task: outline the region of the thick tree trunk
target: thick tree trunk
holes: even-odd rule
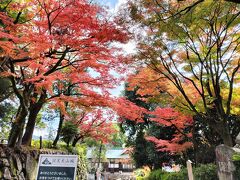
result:
[[[52,145],[54,146],[52,147],[56,147],[57,145],[58,140],[60,139],[60,135],[62,128],[62,127],[64,120],[64,116],[60,110],[60,115],[58,128],[56,137]]]
[[[43,103],[37,103],[35,104],[31,104],[29,110],[29,115],[27,124],[26,129],[24,135],[22,139],[22,145],[31,146],[31,142],[33,134],[33,133],[36,123],[37,116],[43,105]]]
[[[233,147],[233,141],[231,135],[227,126],[225,126],[224,129],[224,131],[220,134],[222,139],[223,139],[224,144],[230,147]]]
[[[13,147],[15,146],[20,134],[21,134],[21,132],[23,128],[25,123],[25,119],[28,113],[26,109],[25,108],[21,108],[17,116],[15,121],[12,123],[12,127],[10,133],[8,141],[8,145],[9,147]]]
[[[24,128],[25,123],[21,125],[21,129],[18,137],[17,144],[18,147],[21,146],[22,142],[22,140]]]
[[[232,136],[229,129],[230,128],[228,123],[229,119],[225,116],[227,115],[216,115],[216,111],[211,111],[214,113],[210,114],[210,112],[207,118],[201,117],[199,118],[203,118],[202,120],[206,122],[217,134],[222,140],[224,145],[226,145],[230,147],[233,147],[234,143],[233,142]],[[219,118],[220,117],[222,118]]]
[[[233,142],[232,137],[229,130],[229,126],[228,126],[227,122],[221,121],[222,122],[217,122],[213,125],[212,126],[213,129],[216,130],[216,131],[219,135],[223,141],[224,145],[226,145],[230,147],[233,147]]]
[[[31,142],[33,134],[34,129],[36,124],[37,116],[42,107],[45,102],[47,95],[45,90],[43,90],[37,102],[35,102],[31,101],[29,109],[29,115],[27,124],[26,129],[24,135],[22,139],[22,145],[24,145],[31,146]],[[36,92],[33,96],[33,98],[37,99],[38,98],[38,94]]]
[[[75,147],[76,145],[79,141],[79,140],[83,138],[82,136],[79,136],[75,137],[72,143],[72,146]]]
[[[230,147],[233,147],[233,143],[232,139],[230,135],[226,135],[222,137],[224,144]]]

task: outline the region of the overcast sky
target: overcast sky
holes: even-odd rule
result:
[[[105,5],[109,7],[111,11],[116,11],[116,10],[119,6],[121,4],[127,1],[128,0],[95,0],[98,1],[100,4]]]
[[[114,8],[118,2],[120,0],[102,0],[103,3],[107,5],[111,8]]]

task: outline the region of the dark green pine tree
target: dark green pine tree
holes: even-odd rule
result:
[[[135,162],[136,169],[143,166],[148,166],[153,169],[161,168],[162,163],[173,161],[182,161],[181,156],[177,155],[171,155],[167,152],[163,152],[159,151],[155,148],[155,144],[146,140],[144,135],[154,136],[158,138],[167,139],[171,139],[174,133],[174,129],[171,127],[164,127],[149,120],[150,115],[145,114],[144,121],[143,123],[136,123],[133,121],[125,119],[120,125],[122,132],[126,133],[127,137],[127,146],[135,148],[134,149],[132,156]],[[137,94],[136,95],[137,88],[133,91],[129,91],[125,90],[125,96],[129,100],[133,102],[137,105],[145,108],[149,110],[154,110],[157,104],[150,103],[146,103],[140,99],[144,98]]]

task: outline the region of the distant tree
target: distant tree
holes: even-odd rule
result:
[[[78,127],[70,121],[66,121],[63,126],[61,130],[60,136],[61,135],[63,140],[67,145],[68,147],[70,144],[73,140],[75,136],[79,131]]]
[[[111,136],[109,142],[109,144],[113,146],[114,147],[121,147],[125,146],[125,144],[127,136],[121,131],[118,123],[114,124],[113,125],[113,129],[114,127],[115,131]]]
[[[133,148],[132,155],[135,162],[136,167],[138,168],[146,165],[152,168],[158,168],[162,167],[162,163],[167,162],[171,160],[175,160],[177,162],[181,162],[181,155],[171,155],[170,157],[171,152],[165,151],[160,151],[156,148],[154,143],[145,138],[150,136],[155,138],[169,140],[173,139],[175,131],[173,127],[165,127],[151,120],[151,116],[150,113],[156,108],[156,104],[149,102],[143,101],[144,97],[140,95],[136,93],[138,89],[137,87],[133,90],[127,90],[126,86],[125,94],[126,98],[134,103],[139,106],[147,108],[149,110],[149,114],[145,114],[143,121],[138,123],[134,121],[123,118],[120,126],[122,131],[127,135],[126,146]],[[145,97],[148,97],[147,94]]]

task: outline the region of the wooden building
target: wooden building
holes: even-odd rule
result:
[[[103,159],[101,159],[100,167],[102,171],[110,172],[114,173],[115,172],[132,172],[134,169],[135,168],[132,162],[132,160],[131,158],[123,148],[114,148],[112,149],[107,149],[107,150],[105,154],[105,158]],[[96,158],[93,154],[93,153],[92,149],[88,149],[87,153],[87,157],[89,164],[89,165],[91,168],[95,168],[97,167]]]

